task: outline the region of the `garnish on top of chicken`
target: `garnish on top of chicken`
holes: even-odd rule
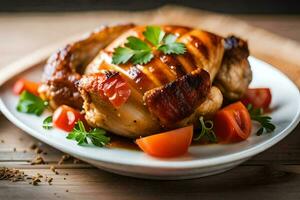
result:
[[[103,28],[93,33],[85,39],[66,46],[50,57],[46,65],[40,95],[45,99],[49,100],[50,105],[54,108],[62,104],[66,104],[85,111],[87,122],[94,127],[100,127],[119,135],[134,138],[154,134],[163,130],[181,127],[191,124],[198,125],[199,116],[210,117],[222,106],[223,97],[229,101],[241,98],[247,89],[252,77],[251,70],[247,59],[249,52],[246,42],[233,36],[224,38],[208,32],[187,27],[166,25],[158,26],[167,34],[177,35],[176,41],[184,44],[186,49],[185,54],[165,54],[161,51],[153,50],[153,57],[150,62],[139,64],[134,64],[130,61],[123,64],[114,64],[112,59],[116,48],[124,45],[130,35],[145,40],[143,33],[147,27],[129,24]]]

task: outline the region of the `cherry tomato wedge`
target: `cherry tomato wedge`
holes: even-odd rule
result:
[[[236,103],[231,104],[218,111],[214,117],[214,130],[216,135],[220,141],[227,142],[235,142],[245,140],[250,136],[252,125],[250,116],[248,111],[246,107],[240,102],[236,102]]]
[[[119,73],[115,73],[113,74],[108,76],[103,74],[104,77],[102,82],[101,85],[101,95],[105,95],[115,108],[119,108],[120,107],[126,102],[129,97],[131,93],[131,90],[128,83],[123,79]]]
[[[13,90],[14,94],[18,95],[22,93],[25,90],[37,96],[39,95],[38,92],[38,88],[40,84],[35,82],[30,81],[25,79],[20,79],[16,82],[15,83],[13,87]]]
[[[270,105],[272,98],[271,92],[269,88],[251,88],[253,89],[248,89],[243,99],[241,100],[244,105],[253,104],[251,105],[255,108],[260,108],[267,109]]]
[[[174,157],[179,156],[187,152],[188,148],[190,145],[192,140],[193,134],[193,126],[189,126],[187,127],[181,128],[174,130],[158,134],[157,134],[142,138],[136,140],[136,142],[141,149],[146,153],[152,156],[159,157]]]
[[[72,131],[74,127],[76,122],[79,120],[84,120],[84,116],[78,111],[70,107],[65,105],[62,105],[56,109],[53,114],[53,125],[58,128],[59,128],[68,132]]]

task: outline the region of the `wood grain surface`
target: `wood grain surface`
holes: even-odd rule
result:
[[[12,182],[0,180],[0,199],[6,200],[21,199],[27,200],[70,199],[173,199],[241,199],[300,199],[300,125],[282,141],[273,147],[234,169],[222,174],[198,179],[179,181],[154,181],[137,179],[116,175],[102,171],[82,162],[76,163],[71,159],[60,165],[56,165],[63,154],[55,149],[37,141],[16,127],[1,115],[0,120],[0,167],[5,166],[22,170],[29,174],[34,175],[38,173],[53,177],[53,185],[43,182],[34,187],[26,182]],[[241,36],[249,41],[252,54],[276,66],[284,72],[300,86],[300,46],[296,41],[300,42],[300,16],[248,16],[244,15],[230,16],[222,16],[190,9],[181,9],[177,7],[165,7],[157,11],[127,13],[111,12],[57,13],[47,14],[43,13],[17,14],[0,14],[0,68],[42,47],[61,40],[74,34],[91,30],[100,25],[121,22],[147,23],[170,22],[178,24],[199,26],[223,35],[233,33]],[[30,161],[36,157],[36,153],[29,148],[35,142],[47,155],[40,153],[48,164],[42,165],[31,165]],[[57,166],[58,175],[49,169],[51,165]]]

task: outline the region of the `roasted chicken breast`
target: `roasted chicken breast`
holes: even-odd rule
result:
[[[133,138],[153,134],[163,130],[184,126],[190,124],[197,125],[199,116],[210,117],[221,107],[224,95],[228,100],[235,99],[243,95],[251,80],[251,70],[247,58],[249,54],[246,42],[236,37],[224,38],[205,31],[179,26],[159,26],[166,32],[178,36],[177,41],[183,43],[188,51],[181,55],[166,55],[159,52],[154,52],[154,58],[146,64],[134,64],[130,62],[125,64],[113,64],[112,58],[115,48],[125,44],[129,36],[134,36],[143,39],[144,26],[124,25],[106,28],[94,33],[86,39],[70,45],[54,54],[49,60],[45,68],[43,85],[40,90],[42,97],[50,101],[52,107],[65,104],[84,110],[86,114],[86,119],[91,126],[104,128],[116,134]],[[107,80],[117,76],[126,81],[130,90],[130,95],[124,104],[117,108],[101,93],[102,87],[103,73]],[[235,84],[234,81],[243,82]],[[234,76],[236,71],[239,76]]]

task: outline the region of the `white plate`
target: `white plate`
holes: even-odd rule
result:
[[[3,84],[0,89],[0,108],[3,114],[13,123],[31,135],[44,142],[56,148],[105,170],[128,176],[155,179],[182,179],[200,177],[218,173],[228,170],[255,155],[267,149],[281,140],[296,127],[299,121],[300,111],[300,99],[299,90],[287,77],[277,70],[269,65],[252,57],[249,59],[251,64],[254,78],[251,84],[252,87],[267,87],[271,88],[273,97],[271,106],[273,110],[271,114],[272,120],[276,126],[276,130],[271,134],[265,134],[261,136],[256,136],[254,129],[250,138],[245,141],[234,144],[216,144],[190,147],[189,153],[179,158],[167,159],[159,159],[148,156],[142,152],[116,148],[112,148],[82,147],[77,145],[75,141],[66,140],[66,133],[57,129],[51,130],[44,130],[42,127],[42,121],[50,113],[45,113],[40,117],[17,112],[15,108],[19,97],[14,96],[11,89],[16,77]],[[17,76],[34,80],[39,80],[43,69],[40,65]]]

